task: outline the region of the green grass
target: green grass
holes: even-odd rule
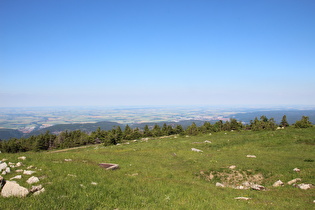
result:
[[[303,183],[315,183],[315,151],[314,144],[308,144],[309,140],[314,139],[315,128],[301,129],[284,129],[286,130],[254,132],[250,131],[235,132],[224,132],[194,137],[163,138],[151,139],[147,142],[142,141],[132,142],[128,145],[113,146],[105,147],[97,145],[56,153],[49,152],[13,154],[0,153],[0,159],[5,158],[12,162],[18,162],[17,157],[23,155],[28,158],[23,162],[26,166],[33,165],[41,169],[37,171],[36,175],[43,178],[40,182],[46,189],[45,193],[35,196],[29,196],[25,198],[0,198],[1,209],[148,209],[288,209],[314,209],[315,189],[303,190],[286,185],[279,188],[272,187],[273,183],[280,179],[285,183],[294,178],[301,178]],[[208,173],[212,171],[227,172],[230,165],[237,165],[236,170],[247,171],[254,174],[261,173],[264,177],[262,184],[268,189],[264,191],[238,190],[230,188],[219,188],[214,186],[217,179],[209,181],[200,172]],[[97,165],[103,162],[120,164],[120,170],[106,171]],[[31,187],[25,182],[28,177],[24,176],[22,180],[17,182],[26,187]],[[233,198],[243,196],[253,198],[248,201],[237,200]],[[192,147],[203,150],[203,154],[191,151]],[[16,172],[3,176],[7,179],[16,175]],[[295,167],[301,168],[301,173],[292,172]],[[257,158],[246,158],[247,154],[256,155]],[[198,143],[209,139],[212,143]],[[71,162],[64,162],[65,158],[74,160]],[[90,183],[97,182],[97,186]]]

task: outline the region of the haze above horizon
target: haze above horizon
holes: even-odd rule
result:
[[[243,0],[210,1],[166,0],[153,1],[135,0],[131,1],[123,0],[97,0],[93,1],[63,0],[50,1],[31,0],[27,1],[17,0],[13,1],[3,0],[0,4],[0,107],[65,106],[109,106],[204,105],[293,105],[315,105],[315,0],[259,0],[255,1]]]

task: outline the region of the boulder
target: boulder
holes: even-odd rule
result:
[[[192,151],[199,152],[203,152],[203,151],[195,148],[191,148]]]
[[[300,169],[298,168],[294,168],[293,171],[296,172],[300,172]]]
[[[252,198],[244,197],[236,197],[233,199],[242,200],[250,200]]]
[[[264,190],[265,190],[265,187],[261,185],[255,184],[254,183],[251,187],[251,189],[259,191]]]
[[[285,186],[284,185],[284,183],[280,180],[276,181],[273,185],[273,187]]]
[[[29,192],[27,188],[21,186],[14,181],[6,181],[6,182],[1,191],[1,196],[6,197],[12,197],[10,196],[19,197],[24,197],[29,194]]]
[[[299,178],[295,178],[297,179],[294,179],[288,182],[288,185],[290,185],[294,184],[298,182],[301,182],[301,179]]]
[[[43,188],[42,185],[37,185],[39,186],[32,186],[30,190],[31,193],[33,193],[42,189]]]
[[[44,192],[45,192],[45,188],[42,188],[42,189],[33,193],[33,195],[38,195]]]
[[[6,164],[8,163],[4,162],[0,164],[0,172],[5,169],[6,169],[8,165]]]
[[[17,179],[21,179],[23,177],[21,175],[17,175],[11,178],[10,179],[10,180]]]
[[[31,174],[35,173],[35,171],[25,170],[24,169],[23,174],[28,175],[33,175]]]
[[[296,186],[300,189],[306,190],[312,188],[313,187],[312,184],[307,184],[301,183],[303,184],[299,184]]]
[[[33,176],[29,178],[26,182],[29,184],[31,184],[36,183],[40,181],[38,177]]]
[[[230,167],[229,165],[229,169],[233,170],[234,169],[237,167],[235,165],[231,165]]]
[[[26,157],[24,156],[22,156],[17,158],[20,160],[26,160]]]
[[[119,168],[119,165],[118,164],[108,163],[100,163],[99,166],[106,169],[107,170],[114,170]]]
[[[225,187],[225,185],[221,183],[217,182],[216,185],[216,187]]]
[[[23,165],[21,162],[18,162],[15,166],[15,167],[19,167]]]

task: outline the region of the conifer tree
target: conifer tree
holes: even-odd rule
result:
[[[288,127],[289,125],[288,121],[287,123],[287,119],[286,115],[283,115],[280,125],[282,127]]]

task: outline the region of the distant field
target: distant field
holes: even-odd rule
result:
[[[98,145],[64,151],[15,154],[0,154],[0,159],[5,158],[12,162],[18,162],[17,157],[24,155],[28,158],[23,163],[22,170],[31,165],[37,168],[35,176],[42,177],[40,182],[46,190],[43,194],[21,198],[0,198],[1,208],[6,209],[314,209],[315,189],[301,190],[286,183],[295,178],[301,178],[303,183],[315,183],[315,152],[314,141],[315,127],[307,129],[297,129],[291,128],[282,130],[255,132],[251,131],[233,132],[222,132],[193,137],[177,137],[159,138],[140,141],[115,146],[105,147]],[[216,182],[225,182],[227,177],[240,173],[245,173],[249,175],[260,175],[263,179],[255,181],[266,187],[266,191],[245,190],[215,187]],[[99,167],[98,163],[115,163],[120,165],[120,169],[113,171],[107,171]],[[273,183],[280,179],[286,184],[282,187],[272,187]],[[31,187],[24,182],[29,177],[25,175],[19,183],[27,188]],[[240,196],[251,198],[249,201],[233,199]],[[13,172],[4,176],[6,180],[18,174]],[[210,173],[217,174],[223,173],[225,176],[215,176],[210,181]],[[190,148],[197,148],[204,152],[193,152]],[[257,156],[255,158],[246,158],[248,154]],[[300,169],[299,173],[292,171],[296,167]],[[236,165],[236,169],[228,169],[232,165]],[[204,143],[205,139],[213,143]],[[73,159],[69,162],[64,160]]]

